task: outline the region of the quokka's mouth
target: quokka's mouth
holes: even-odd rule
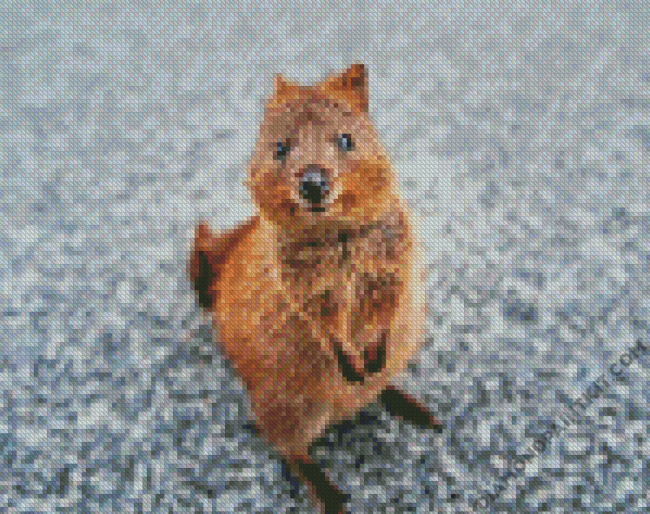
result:
[[[292,213],[296,213],[300,212],[302,213],[317,214],[326,213],[329,202],[325,202],[311,203],[305,201],[301,199],[296,199],[293,203],[291,209]]]

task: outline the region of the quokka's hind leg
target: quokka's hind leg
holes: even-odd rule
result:
[[[436,430],[437,432],[441,432],[443,427],[442,423],[432,416],[428,410],[414,398],[399,390],[392,385],[388,385],[381,394],[379,400],[390,414],[399,417],[416,425]]]
[[[343,493],[331,482],[325,470],[324,470],[308,456],[296,457],[295,456],[284,460],[288,470],[292,475],[308,485],[309,494],[312,500],[322,514],[345,514],[347,511],[345,506],[349,499],[349,495]]]

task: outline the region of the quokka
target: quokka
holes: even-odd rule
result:
[[[368,115],[368,92],[365,66],[357,63],[341,74],[309,87],[291,83],[278,74],[274,81],[274,93],[268,101],[259,138],[250,163],[247,184],[259,213],[236,229],[214,236],[204,223],[198,226],[188,269],[200,306],[212,312],[216,337],[247,388],[257,429],[283,456],[291,474],[307,483],[310,496],[321,512],[342,513],[349,498],[330,482],[327,472],[309,458],[311,442],[322,436],[327,426],[351,417],[372,402],[380,401],[390,413],[426,427],[439,429],[441,425],[422,405],[389,383],[418,349],[424,335],[424,267],[411,215],[396,193],[396,179]]]

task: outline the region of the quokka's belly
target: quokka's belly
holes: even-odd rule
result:
[[[314,326],[323,322],[317,318],[322,314],[298,301],[282,281],[281,273],[264,252],[255,250],[246,259],[241,255],[225,268],[229,270],[216,287],[223,293],[215,312],[215,326],[225,354],[232,361],[247,389],[252,412],[264,436],[286,455],[304,455],[312,441],[322,435],[327,425],[353,416],[367,405],[373,402],[394,376],[404,369],[417,350],[423,338],[424,313],[423,278],[410,255],[403,259],[399,274],[399,297],[388,323],[385,362],[381,368],[365,375],[363,381],[351,381],[345,378],[334,347],[323,343],[322,336],[314,333]],[[349,274],[342,273],[322,282],[314,281],[311,286],[322,293],[328,287],[344,287]]]
[[[345,378],[335,351],[323,351],[320,342],[315,339],[308,319],[290,316],[281,327],[276,325],[271,331],[268,324],[257,332],[257,337],[227,341],[229,334],[222,332],[221,337],[227,347],[237,346],[237,351],[227,351],[246,385],[252,412],[266,439],[273,443],[286,455],[304,455],[312,441],[321,436],[328,425],[354,416],[356,412],[373,402],[396,374],[403,370],[416,351],[421,336],[419,328],[412,323],[411,297],[405,293],[401,298],[387,335],[385,363],[378,371],[364,375],[363,381],[352,382]],[[276,320],[283,317],[283,312],[275,312]],[[273,317],[266,314],[267,321]]]

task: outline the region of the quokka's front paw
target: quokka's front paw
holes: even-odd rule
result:
[[[354,358],[346,353],[339,342],[334,343],[339,369],[344,378],[349,382],[358,383],[363,383],[365,378],[383,371],[386,365],[386,347],[388,334],[383,332],[379,342],[370,346],[363,351],[363,362],[357,363]]]

